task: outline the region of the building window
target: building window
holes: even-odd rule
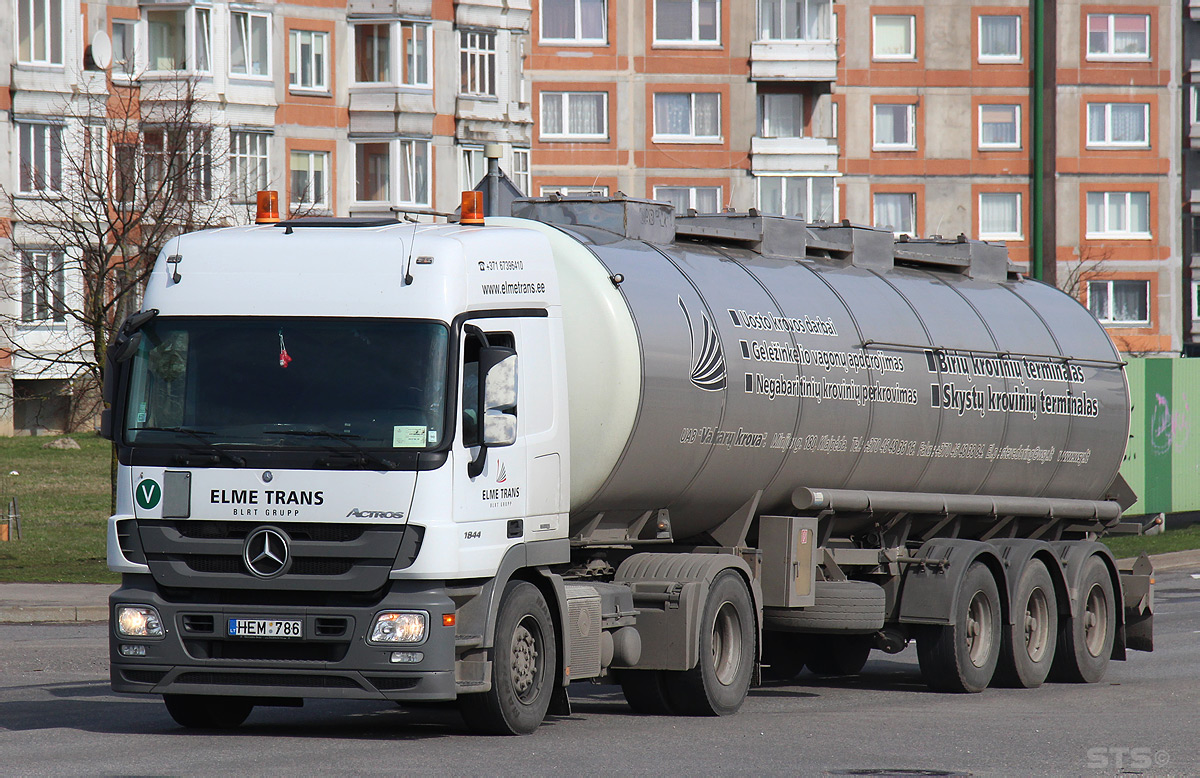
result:
[[[653,190],[653,196],[655,200],[672,203],[676,214],[682,216],[686,215],[689,209],[693,209],[699,213],[719,213],[721,208],[721,187],[699,186],[656,186]]]
[[[87,123],[82,127],[83,141],[83,167],[82,172],[83,196],[98,201],[107,195],[107,155],[108,151],[106,126],[98,123]]]
[[[540,137],[548,139],[607,139],[607,92],[541,92],[541,123]]]
[[[1144,325],[1149,323],[1149,282],[1144,280],[1105,280],[1103,281],[1089,281],[1087,285],[1089,309],[1095,318],[1103,324],[1124,325]]]
[[[1087,237],[1105,237],[1150,238],[1149,213],[1149,192],[1088,192],[1086,196],[1087,210]]]
[[[465,31],[460,33],[460,92],[464,95],[478,97],[496,97],[496,32]]]
[[[765,138],[797,138],[803,136],[803,100],[801,95],[796,93],[765,93],[758,96],[759,121],[759,136]]]
[[[606,0],[541,0],[541,36],[543,41],[550,42],[602,44],[606,42]]]
[[[302,30],[291,30],[289,34],[289,84],[292,89],[299,89],[323,91],[328,90],[328,33]]]
[[[529,149],[513,149],[512,178],[513,183],[522,194],[529,196],[531,192],[530,153]]]
[[[20,191],[25,193],[46,192],[57,192],[61,190],[62,180],[62,127],[58,125],[22,123],[19,126],[20,160]]]
[[[391,83],[391,25],[386,23],[354,25],[355,55],[355,81],[363,83]]]
[[[1190,86],[1190,111],[1189,115],[1191,124],[1200,124],[1200,87],[1194,86]]]
[[[982,193],[979,198],[979,238],[984,239],[996,239],[1003,240],[1018,239],[1022,238],[1021,219],[1021,195],[1015,192],[1006,192],[1002,193]]]
[[[180,199],[193,198],[209,199],[212,195],[212,165],[210,131],[206,129],[190,130],[153,130],[143,133],[144,188],[147,201],[164,198]]]
[[[978,57],[980,62],[1020,62],[1020,17],[1005,15],[980,15],[979,20],[979,53]]]
[[[879,103],[874,105],[874,149],[879,150],[902,149],[915,149],[915,106],[911,104],[893,104]]]
[[[720,101],[718,93],[656,93],[654,97],[654,140],[693,141],[712,142],[720,140]]]
[[[20,62],[24,63],[44,65],[63,65],[63,0],[18,0],[18,57]]]
[[[230,70],[232,74],[265,77],[270,75],[270,52],[269,48],[270,32],[270,17],[265,14],[234,11],[231,15],[230,44]]]
[[[211,72],[211,10],[206,8],[195,8],[193,12],[195,22],[194,27],[194,45],[195,59],[194,70],[202,72]]]
[[[134,72],[136,65],[136,23],[131,20],[112,20],[112,68],[114,73],[129,75]]]
[[[258,191],[267,189],[269,185],[269,133],[258,131],[231,131],[230,147],[231,180],[234,199],[239,202],[252,202]]]
[[[606,186],[562,185],[548,185],[540,187],[540,196],[545,197],[554,195],[558,195],[566,197],[571,196],[594,196],[607,197],[610,189]]]
[[[985,104],[979,106],[979,148],[984,149],[1016,149],[1021,147],[1020,130],[1020,107],[1016,105],[1005,105]]]
[[[874,60],[916,60],[915,35],[915,17],[911,15],[878,15],[873,17],[874,40],[873,47]]]
[[[128,208],[132,206],[137,194],[137,161],[138,149],[137,144],[117,141],[113,143],[113,198],[121,208]]]
[[[873,195],[874,213],[874,226],[892,230],[895,235],[903,234],[915,235],[916,211],[916,197],[914,193],[877,193]]]
[[[391,198],[390,180],[391,176],[391,144],[387,141],[355,142],[356,188],[356,200],[363,202],[389,202]]]
[[[719,18],[720,10],[719,0],[654,0],[655,10],[655,42],[674,44],[718,44],[720,40]]]
[[[405,22],[400,25],[401,37],[404,46],[402,64],[401,83],[412,86],[430,86],[430,53],[429,49],[430,25],[426,24]]]
[[[329,184],[327,172],[329,168],[329,152],[292,151],[290,155],[290,194],[292,207],[319,210],[327,210],[329,201]]]
[[[488,170],[483,147],[478,147],[462,147],[460,159],[460,189],[464,191],[475,189]]]
[[[26,323],[36,323],[65,322],[65,273],[62,253],[57,251],[39,250],[23,250],[21,254],[22,266],[21,289],[21,320]]]
[[[1191,284],[1192,320],[1200,320],[1200,281],[1193,281]]]
[[[400,178],[400,201],[405,204],[428,205],[430,201],[429,172],[429,142],[424,140],[401,140],[399,144]]]
[[[192,8],[173,10],[147,10],[146,15],[148,35],[149,69],[153,71],[172,71],[189,70],[197,72],[209,72],[211,68],[211,10],[206,8]]]
[[[396,23],[364,23],[354,25],[355,55],[355,81],[359,83],[397,83],[407,86],[429,87],[429,25],[424,23],[400,22]],[[400,47],[398,51],[392,43],[398,36]]]
[[[759,201],[759,210],[764,213],[803,218],[807,221],[835,221],[836,212],[834,179],[829,177],[773,176],[758,177]]]
[[[1150,58],[1149,37],[1150,20],[1148,15],[1134,14],[1087,14],[1088,49],[1087,57],[1094,60],[1117,59],[1146,60]]]
[[[1087,103],[1088,147],[1149,147],[1149,103]]]
[[[831,0],[759,0],[758,6],[759,28],[759,40],[819,40],[823,41],[831,39],[832,6]]]

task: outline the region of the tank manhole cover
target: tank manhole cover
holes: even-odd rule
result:
[[[873,776],[879,778],[907,778],[911,776],[934,776],[942,778],[968,778],[971,773],[939,770],[900,768],[865,768],[863,769],[847,769],[826,771],[828,775],[847,776]]]

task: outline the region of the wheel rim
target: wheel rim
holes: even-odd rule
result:
[[[1041,662],[1045,656],[1050,635],[1050,606],[1048,596],[1042,588],[1035,588],[1026,603],[1024,618],[1025,646],[1029,658],[1034,662]]]
[[[968,609],[966,629],[966,642],[969,659],[975,667],[983,667],[988,661],[993,640],[992,605],[985,592],[977,591],[972,598]]]
[[[712,657],[715,676],[722,685],[729,686],[734,682],[741,664],[741,621],[734,604],[728,601],[723,603],[717,612],[713,627],[712,644]]]
[[[1084,615],[1084,641],[1088,651],[1093,657],[1100,657],[1107,641],[1109,604],[1103,588],[1098,584],[1094,584],[1088,593]]]
[[[540,679],[542,672],[542,634],[536,620],[527,615],[517,626],[513,633],[511,644],[511,674],[513,686],[517,697],[522,703],[530,703],[537,695],[540,688]]]

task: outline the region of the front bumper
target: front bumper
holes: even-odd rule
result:
[[[270,604],[269,594],[257,594],[252,598],[197,589],[182,593],[179,599],[164,597],[149,575],[126,575],[122,586],[110,596],[110,671],[113,691],[162,694],[198,694],[269,698],[326,698],[408,700],[451,700],[455,698],[455,627],[443,625],[442,615],[455,613],[455,605],[438,584],[426,582],[391,581],[385,594],[372,602],[346,600],[346,604],[298,604],[299,593],[281,593],[278,600],[288,604]],[[386,610],[423,610],[429,615],[426,639],[419,644],[373,645],[366,641],[376,613]],[[157,607],[166,633],[162,638],[129,638],[116,634],[115,608],[123,603]],[[230,618],[297,619],[303,622],[303,639],[227,637],[225,627]],[[390,660],[394,651],[421,653],[419,662],[396,663]],[[145,645],[145,656],[122,656],[121,645]],[[319,603],[324,597],[315,594],[310,601]]]

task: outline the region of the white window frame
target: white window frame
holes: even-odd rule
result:
[[[763,183],[768,180],[781,179],[782,193],[784,201],[781,210],[794,212],[781,214],[787,216],[793,216],[795,209],[791,203],[786,202],[788,190],[787,185],[782,179],[797,178],[806,180],[805,189],[803,214],[806,222],[811,223],[815,221],[813,210],[815,182],[819,180],[829,180],[832,185],[831,197],[832,215],[824,221],[835,222],[839,217],[838,189],[835,176],[802,176],[764,175],[756,177],[756,188],[757,202],[760,212],[773,214],[763,202]]]
[[[294,28],[289,30],[288,90],[293,92],[320,93],[329,93],[329,84],[331,43],[332,37],[327,31]],[[304,66],[301,56],[304,36],[311,36],[308,44],[310,53],[309,71],[314,82],[306,85],[300,82]],[[322,43],[322,50],[320,54],[320,67],[316,67],[316,43],[319,39]]]
[[[804,138],[804,95],[799,93],[787,93],[770,92],[758,94],[758,136],[764,138]],[[773,130],[770,114],[767,110],[767,105],[772,99],[781,97],[793,98],[798,101],[798,114],[796,118],[797,133],[790,135],[777,134],[779,131]]]
[[[313,210],[331,210],[330,197],[332,189],[332,154],[327,151],[320,151],[297,149],[290,149],[288,155],[288,178],[289,200],[292,209],[309,208]],[[294,181],[294,174],[297,170],[293,165],[294,158],[299,155],[307,158],[308,165],[305,171],[308,179],[304,191],[308,192],[312,191],[313,161],[318,157],[322,157],[324,161],[323,168],[324,177],[320,199],[296,200],[297,191],[293,185]]]
[[[20,280],[19,313],[21,326],[25,328],[42,327],[64,327],[66,322],[66,274],[64,253],[58,249],[20,248]],[[28,286],[31,278],[40,275],[47,283],[37,283],[31,291]],[[27,294],[33,298],[27,301]]]
[[[487,171],[487,162],[482,145],[460,145],[459,162],[460,190],[464,191],[473,190]]]
[[[1152,238],[1151,226],[1151,201],[1148,191],[1100,191],[1096,190],[1085,193],[1085,238],[1110,238],[1140,240],[1148,240]],[[1129,228],[1133,211],[1133,195],[1144,196],[1147,210],[1146,216],[1147,232],[1133,232]],[[1107,223],[1109,203],[1112,197],[1123,197],[1125,202],[1126,224],[1114,229]],[[1101,212],[1104,223],[1099,230],[1088,221],[1090,201],[1093,195],[1099,195],[1103,197]]]
[[[890,225],[894,234],[898,236],[904,234],[916,237],[916,227],[918,219],[917,206],[917,197],[915,192],[876,192],[872,194],[872,220],[878,227],[886,229],[889,225],[878,225],[878,202],[877,198],[881,196],[904,196],[910,198],[910,212],[912,223],[909,229],[901,229],[895,225]]]
[[[1190,87],[1190,110],[1189,115],[1191,125],[1200,124],[1200,86],[1194,85]]]
[[[584,37],[581,33],[581,24],[583,5],[588,0],[566,0],[574,4],[575,24],[575,34],[569,38],[554,37],[548,36],[545,31],[545,16],[547,5],[546,1],[542,0],[539,15],[539,35],[542,43],[558,46],[586,46],[607,45],[608,21],[608,0],[600,0],[603,6],[601,27],[602,28],[600,37]]]
[[[917,61],[916,16],[911,14],[874,14],[872,18],[872,59],[879,61]],[[878,31],[878,21],[885,18],[907,19],[909,24],[909,38],[910,50],[905,53],[896,54],[892,53],[881,53],[878,49],[879,40]]]
[[[820,2],[829,18],[824,22],[829,32],[826,36],[812,35],[808,23],[808,6],[815,0],[756,0],[756,40],[764,42],[783,41],[806,41],[817,42],[832,41],[834,36],[834,26],[832,6],[832,0],[827,0]],[[782,20],[785,15],[785,6],[790,3],[799,4],[801,17],[799,25],[801,29],[801,37],[791,37],[785,34],[778,36],[771,36],[763,18],[763,10],[764,4],[770,4],[778,7],[778,15]]]
[[[145,30],[144,40],[145,44],[146,70],[151,73],[192,73],[211,74],[213,65],[212,32],[212,10],[210,6],[197,6],[183,7],[172,5],[151,5],[142,5],[141,25]],[[151,13],[183,13],[183,60],[180,67],[165,69],[158,69],[156,61],[151,61]],[[197,51],[199,50],[198,19],[202,13],[207,20],[207,39],[205,43],[207,62],[207,68],[197,67]]]
[[[658,38],[658,0],[647,0],[654,3],[653,18],[653,46],[659,47],[716,48],[722,46],[722,9],[721,0],[691,0],[691,36],[686,38],[672,38],[662,39]],[[715,2],[715,36],[710,39],[700,37],[699,10],[701,3]]]
[[[1086,144],[1088,148],[1138,148],[1145,149],[1150,148],[1150,103],[1113,103],[1109,102],[1097,103],[1087,102],[1085,106],[1086,122]],[[1145,140],[1141,142],[1125,142],[1112,140],[1112,106],[1130,106],[1139,104],[1143,110],[1143,132]],[[1092,106],[1104,106],[1104,113],[1103,140],[1093,140]]]
[[[430,161],[430,141],[423,139],[400,139],[397,143],[397,152],[394,156],[398,167],[397,184],[394,195],[401,205],[428,206],[431,200],[432,179]],[[423,182],[419,181],[417,160],[420,156],[425,173]],[[406,198],[402,195],[406,188],[415,196]]]
[[[64,4],[67,0],[17,0],[13,22],[15,38],[13,55],[15,60],[22,64],[53,67],[62,67],[64,63],[66,39],[64,32],[65,21]],[[44,50],[45,56],[39,58],[36,53],[37,43],[34,34],[34,6],[41,6],[45,8],[46,18],[52,22],[45,25],[40,43]],[[21,56],[21,46],[23,34],[22,22],[28,19],[29,50],[27,58]],[[54,40],[56,30],[53,21],[57,9],[57,40]],[[56,45],[58,57],[54,58]],[[27,14],[22,13],[28,8]]]
[[[1023,240],[1022,197],[1020,192],[985,192],[979,194],[978,201],[979,227],[979,239],[984,240]],[[984,199],[990,197],[1002,197],[1013,200],[1015,207],[1015,220],[1014,229],[1010,231],[985,232],[983,223]]]
[[[1200,281],[1192,281],[1191,284],[1192,297],[1191,295],[1192,307],[1192,320],[1200,320]]]
[[[395,158],[396,154],[395,144],[392,140],[375,138],[352,141],[354,173],[353,194],[355,203],[391,203],[395,190],[393,183],[397,166]],[[386,163],[383,169],[383,196],[376,198],[361,196],[360,186],[363,182],[360,176],[360,155],[367,146],[383,147],[386,151]]]
[[[878,151],[884,151],[901,150],[910,151],[917,149],[916,136],[916,105],[912,103],[898,103],[878,102],[872,104],[872,149]],[[881,142],[878,135],[879,131],[878,124],[878,109],[884,106],[892,107],[901,106],[905,108],[908,138],[908,142],[901,143],[891,142]]]
[[[140,25],[136,19],[116,18],[112,20],[112,31],[114,31],[119,27],[125,30],[122,34],[125,39],[128,49],[125,58],[121,58],[122,52],[118,52],[117,47],[116,34],[111,35],[113,48],[112,63],[112,73],[115,78],[127,79],[134,74],[138,66],[139,36]]]
[[[84,167],[82,171],[87,178],[83,183],[84,197],[95,200],[107,198],[108,194],[108,136],[107,127],[99,121],[89,121],[84,123],[81,129],[81,136],[84,152]]]
[[[654,93],[652,111],[654,124],[652,142],[681,143],[719,143],[723,140],[721,115],[722,111],[722,101],[720,92],[661,92]],[[686,95],[689,100],[689,122],[692,132],[688,134],[671,134],[660,132],[657,126],[657,103],[659,97]],[[697,125],[696,98],[699,94],[716,96],[716,135],[699,135],[694,132]]]
[[[1147,61],[1151,59],[1151,29],[1150,16],[1145,14],[1098,13],[1100,14],[1085,14],[1083,34],[1085,38],[1087,48],[1086,59],[1090,61]],[[1140,17],[1145,20],[1146,51],[1142,53],[1127,54],[1114,51],[1115,37],[1115,21],[1118,16]],[[1093,51],[1090,38],[1091,20],[1095,17],[1107,17],[1107,51]]]
[[[548,96],[560,96],[562,101],[562,111],[563,131],[559,133],[551,133],[546,130],[544,118],[539,123],[539,138],[547,140],[609,140],[608,114],[609,96],[607,91],[587,91],[571,92],[554,90],[539,92],[540,110],[540,116],[545,117],[545,102]],[[601,133],[574,133],[569,130],[569,106],[572,95],[603,95],[601,115],[604,121]]]
[[[1086,281],[1088,310],[1092,312],[1092,295],[1095,287],[1104,287],[1107,298],[1108,316],[1103,318],[1096,316],[1097,320],[1102,324],[1108,326],[1129,327],[1148,326],[1150,322],[1151,308],[1150,285],[1149,280],[1137,279],[1090,279]],[[1146,319],[1133,320],[1117,319],[1113,318],[1114,308],[1114,283],[1138,283],[1144,286],[1145,298]]]
[[[396,23],[383,20],[354,22],[350,24],[350,36],[352,44],[352,83],[358,85],[381,85],[396,84],[399,80],[396,67],[397,62],[396,47],[399,29]],[[376,44],[373,60],[377,65],[382,60],[387,69],[387,77],[382,79],[370,78],[363,80],[359,80],[359,59],[364,56],[360,42],[359,29],[369,27],[386,29],[388,40],[387,53],[381,57]]]
[[[539,188],[539,197],[547,197],[557,194],[564,197],[579,196],[595,196],[606,197],[609,193],[609,189],[607,185],[596,185],[592,186],[584,185],[544,185]]]
[[[63,192],[64,164],[64,128],[62,124],[45,121],[19,121],[13,123],[17,133],[17,146],[15,158],[17,167],[15,180],[21,195],[57,195]],[[34,133],[42,134],[40,159],[33,159],[36,148]],[[26,187],[25,160],[28,156],[31,160],[29,175],[30,186]],[[54,171],[57,163],[58,181],[54,182]],[[37,186],[40,179],[44,185]],[[34,146],[27,149],[27,143]]]
[[[230,163],[231,195],[232,200],[239,203],[253,202],[257,192],[269,188],[270,180],[270,159],[271,133],[266,130],[255,130],[241,129],[230,131],[230,141],[229,156]]]
[[[512,148],[512,180],[515,186],[526,196],[531,196],[531,150],[527,148]]]
[[[270,14],[240,10],[234,10],[230,13],[228,34],[229,44],[229,72],[231,77],[239,79],[249,79],[270,80],[272,76],[272,57],[273,41],[272,18]],[[266,51],[262,53],[262,60],[265,65],[265,72],[261,74],[252,73],[252,64],[255,60],[254,53],[254,18],[262,19],[266,27]],[[246,36],[244,40],[243,54],[246,64],[245,72],[241,72],[234,69],[234,60],[233,56],[235,37],[233,33],[238,15],[246,18]]]
[[[459,94],[476,99],[495,99],[498,95],[498,83],[501,76],[498,72],[498,58],[499,36],[496,30],[467,29],[459,31],[459,61],[460,71]],[[491,44],[490,48],[482,44],[489,39]]]
[[[1018,63],[1022,61],[1022,43],[1021,16],[1011,14],[980,14],[978,18],[977,31],[977,60],[981,63]],[[1016,28],[1015,44],[1016,51],[1012,54],[985,54],[983,50],[984,32],[984,19],[988,20],[1001,19],[1010,19]]]
[[[723,197],[723,187],[703,185],[698,186],[680,185],[661,185],[653,187],[653,199],[662,201],[661,193],[665,190],[687,191],[688,203],[682,215],[686,215],[687,210],[694,209],[701,213],[710,213],[706,211],[700,211],[697,207],[697,199],[701,191],[709,193],[715,192],[716,196],[717,210],[713,212],[719,212],[724,202]]]
[[[1021,104],[995,103],[982,103],[978,105],[977,118],[978,148],[982,150],[1013,150],[1022,148],[1021,115]],[[999,107],[1012,108],[1013,122],[1015,130],[1014,134],[1015,140],[1011,142],[987,142],[985,138],[984,125],[984,111],[988,108],[1001,108]]]

